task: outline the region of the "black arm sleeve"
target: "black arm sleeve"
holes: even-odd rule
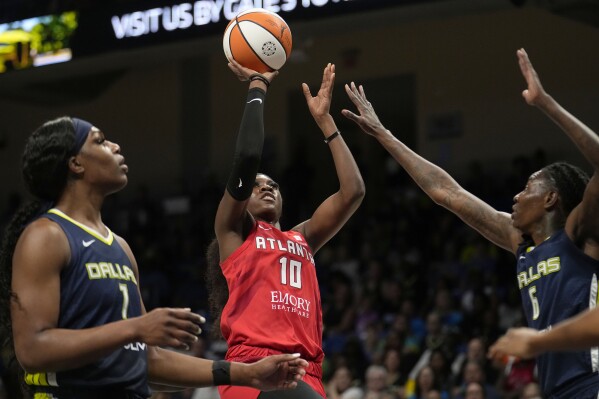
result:
[[[227,183],[227,190],[232,197],[238,201],[245,201],[251,196],[262,153],[264,140],[264,128],[263,113],[265,97],[265,92],[258,88],[253,88],[248,91],[246,104],[237,139],[232,170]]]

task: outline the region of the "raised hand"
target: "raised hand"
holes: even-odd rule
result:
[[[192,343],[197,342],[197,337],[201,332],[200,324],[204,323],[205,319],[201,316],[192,312],[187,308],[157,308],[144,315],[133,319],[136,323],[137,336],[140,341],[153,346],[167,346],[180,349],[188,350]]]
[[[527,89],[523,90],[522,95],[529,105],[538,106],[540,102],[547,98],[548,96],[542,85],[538,75],[529,59],[528,55],[524,49],[518,49],[517,53],[520,69],[527,83]]]
[[[331,104],[335,78],[335,64],[328,63],[324,70],[320,88],[316,96],[312,96],[309,86],[305,83],[302,83],[303,92],[310,112],[318,124],[318,122],[329,115],[330,107]]]
[[[507,356],[514,356],[520,358],[532,358],[539,354],[532,348],[532,340],[542,332],[531,328],[514,328],[508,330],[508,332],[494,343],[489,349],[488,355],[490,358],[501,359]]]
[[[243,66],[234,60],[231,60],[228,64],[229,69],[237,76],[240,81],[248,81],[251,75],[258,74],[255,70],[250,69]],[[271,72],[265,72],[260,75],[264,76],[270,83],[278,75],[278,71],[273,71]]]
[[[301,380],[305,374],[305,368],[309,365],[306,360],[299,358],[300,354],[282,354],[269,356],[259,361],[245,366],[249,367],[249,385],[262,391],[279,390],[285,390],[297,387],[297,381]]]
[[[366,95],[362,85],[356,87],[355,83],[353,82],[349,85],[345,84],[345,89],[350,99],[356,107],[359,115],[356,114],[349,110],[345,109],[342,110],[342,114],[347,118],[353,121],[366,133],[374,136],[378,133],[386,130],[380,121]]]

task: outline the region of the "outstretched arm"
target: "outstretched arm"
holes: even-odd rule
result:
[[[549,330],[539,331],[529,328],[519,328],[511,329],[489,348],[489,357],[496,358],[502,358],[506,356],[515,356],[521,358],[531,358],[550,351],[570,351],[585,349],[599,345],[599,313],[599,309],[592,309],[558,324]]]
[[[524,49],[519,49],[517,53],[520,69],[527,83],[527,88],[522,94],[527,103],[540,109],[555,123],[559,126],[574,143],[582,154],[590,163],[594,171],[592,178],[588,184],[581,203],[569,216],[566,226],[568,233],[576,239],[590,239],[596,246],[599,241],[599,139],[596,133],[562,107],[556,100],[545,91],[537,74]]]
[[[230,362],[230,385],[249,386],[265,391],[287,389],[294,389],[297,385],[297,381],[301,380],[305,374],[305,369],[308,365],[307,361],[299,358],[299,354],[284,354],[268,356],[257,362],[249,364]],[[148,372],[149,381],[162,387],[170,387],[170,390],[176,390],[176,387],[203,387],[215,385],[212,369],[214,361],[192,356],[156,347],[149,349],[148,357],[149,361]]]
[[[214,385],[218,383],[225,384],[223,381],[215,381],[213,371],[213,361],[161,348],[160,346],[167,346],[169,342],[179,342],[168,336],[176,336],[182,333],[175,329],[178,320],[171,318],[166,326],[146,324],[144,332],[149,336],[155,336],[148,347],[148,379],[153,388],[165,391],[176,391],[186,387],[201,387]],[[281,354],[283,355],[270,356],[255,363],[247,364],[232,362],[228,371],[229,380],[225,385],[237,385],[250,386],[261,390],[290,389],[297,387],[297,383],[305,374],[305,368],[309,364],[297,354]],[[117,237],[122,247],[128,255],[136,277],[139,282],[138,265],[128,244],[122,238]],[[188,328],[195,334],[199,334],[201,330],[199,324],[205,321],[200,315],[190,314],[195,317],[194,323]],[[156,309],[147,314],[142,302],[143,315],[140,319],[146,318],[150,319],[155,318],[161,309]],[[186,350],[192,343],[197,341],[197,337],[190,334],[183,346]],[[184,311],[183,315],[189,313],[187,309],[171,309],[171,311]],[[163,335],[169,337],[171,341],[157,340]],[[141,296],[139,289],[137,294]]]
[[[441,168],[418,155],[395,137],[392,133],[383,126],[366,96],[362,86],[357,87],[353,82],[345,87],[347,94],[357,108],[358,115],[346,109],[342,111],[343,115],[357,124],[366,133],[376,138],[430,198],[436,203],[451,211],[489,240],[499,246],[514,253],[521,239],[521,233],[512,226],[510,215],[496,210],[486,203],[461,187],[450,175]]]
[[[247,204],[252,192],[261,157],[264,139],[264,130],[263,115],[264,103],[268,87],[265,81],[259,79],[251,80],[252,75],[257,75],[255,71],[242,66],[235,61],[231,61],[228,66],[241,81],[250,81],[246,104],[237,139],[233,165],[226,189],[218,208],[215,220],[215,231],[219,244],[219,249],[221,260],[225,259],[244,242],[244,231],[247,231],[253,222],[251,215],[247,211]],[[269,83],[279,73],[275,72],[266,72],[262,75]]]
[[[316,209],[311,218],[294,228],[303,234],[314,252],[318,250],[337,233],[359,206],[365,194],[364,183],[356,163],[349,149],[341,136],[329,111],[331,102],[335,76],[335,65],[329,63],[324,69],[321,86],[316,96],[313,97],[307,84],[303,83],[302,88],[310,111],[315,121],[321,130],[331,151],[339,183],[339,190],[328,198]]]

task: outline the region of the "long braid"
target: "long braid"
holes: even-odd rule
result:
[[[5,229],[0,248],[0,335],[3,352],[7,354],[11,363],[15,360],[14,345],[10,308],[12,302],[18,303],[18,297],[12,290],[12,268],[13,256],[18,240],[26,226],[36,218],[50,208],[53,203],[57,200],[67,184],[68,174],[68,163],[75,141],[75,132],[72,120],[67,117],[63,117],[47,122],[31,134],[26,144],[22,157],[22,171],[24,180],[29,191],[35,198],[24,205],[17,211],[8,225]],[[23,373],[19,366],[19,373]]]
[[[206,252],[207,265],[206,282],[209,294],[208,300],[213,321],[211,335],[215,338],[222,338],[222,333],[220,327],[221,316],[224,307],[229,297],[228,285],[220,266],[220,259],[218,242],[215,237],[208,246]]]
[[[42,213],[46,208],[43,202],[35,200],[22,206],[16,213],[4,231],[2,243],[0,249],[0,305],[1,309],[0,316],[0,335],[2,338],[2,344],[12,347],[12,326],[10,314],[10,302],[17,299],[11,288],[12,274],[12,260],[15,247],[22,232],[28,223],[36,216]]]

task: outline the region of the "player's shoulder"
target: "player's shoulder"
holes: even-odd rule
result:
[[[27,225],[24,229],[19,240],[22,241],[46,241],[65,240],[67,239],[63,229],[54,221],[44,217],[40,217]]]
[[[42,263],[49,266],[56,265],[62,267],[71,258],[70,247],[67,236],[63,230],[58,224],[47,218],[39,218],[25,227],[17,242],[14,254],[14,258],[17,262],[25,259],[27,263],[36,264]]]

